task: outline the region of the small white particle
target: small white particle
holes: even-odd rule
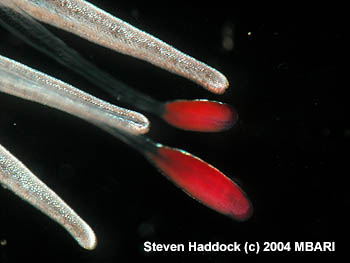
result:
[[[6,246],[7,244],[7,240],[5,239],[1,239],[0,242],[1,247],[2,246]]]

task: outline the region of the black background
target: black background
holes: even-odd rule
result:
[[[340,99],[345,94],[339,82],[339,67],[343,54],[344,23],[341,7],[331,6],[304,7],[285,4],[273,7],[252,5],[245,7],[232,6],[222,1],[206,6],[160,5],[147,1],[140,5],[131,2],[92,1],[100,7],[218,69],[226,75],[230,82],[230,89],[222,96],[211,94],[194,83],[138,60],[118,54],[56,29],[50,29],[101,68],[128,84],[160,100],[207,98],[222,101],[233,105],[239,113],[239,122],[228,132],[205,134],[186,132],[172,128],[154,116],[147,114],[152,124],[149,137],[164,144],[186,150],[202,158],[238,182],[247,193],[255,208],[252,218],[242,223],[236,222],[205,207],[190,198],[169,182],[136,151],[88,123],[58,111],[0,93],[0,142],[63,198],[95,230],[99,243],[95,251],[84,251],[64,229],[7,190],[0,188],[0,239],[8,244],[0,246],[0,262],[16,262],[20,259],[59,262],[64,259],[73,262],[125,262],[136,260],[140,262],[163,260],[170,262],[187,262],[194,259],[203,262],[233,262],[238,258],[252,258],[242,253],[181,253],[171,252],[145,253],[142,246],[145,241],[164,243],[217,242],[221,243],[279,241],[283,242],[304,241],[335,241],[337,252],[344,250],[345,242],[342,238],[348,230],[347,218],[349,199],[345,184],[348,174],[341,169],[343,151],[349,142],[350,128],[344,123],[344,107]],[[56,77],[106,100],[117,103],[83,79],[37,52],[0,27],[0,53]],[[258,256],[289,256],[294,253],[265,252]],[[223,47],[223,39],[233,40],[229,49]],[[302,257],[319,253],[297,253]],[[323,256],[336,256],[326,252]]]

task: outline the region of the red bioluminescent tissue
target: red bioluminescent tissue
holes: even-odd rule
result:
[[[167,177],[191,196],[207,206],[223,214],[233,217],[234,219],[242,221],[248,219],[252,213],[253,207],[243,191],[236,184],[217,169],[200,159],[184,151],[163,146],[159,146],[157,153],[148,153],[147,155],[151,160]]]
[[[195,131],[208,132],[215,132],[225,130],[230,128],[236,122],[237,118],[237,114],[232,107],[226,104],[214,101],[202,100],[194,100],[190,101],[184,100],[176,100],[178,101],[168,102],[166,105],[165,114],[164,112],[163,118],[168,122],[174,126],[182,129]]]

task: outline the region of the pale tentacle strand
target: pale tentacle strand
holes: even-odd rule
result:
[[[195,82],[212,92],[219,93],[223,93],[229,84],[226,78],[223,74],[211,67],[178,50],[155,37],[145,32],[140,30],[93,5],[83,0],[49,0],[45,1],[33,0],[11,0],[15,5],[31,16],[38,20],[68,31],[95,43],[114,50],[118,52],[144,60],[164,69],[182,76]],[[7,0],[3,0],[5,6]]]
[[[142,114],[113,105],[88,94],[74,87],[59,80],[42,73],[10,59],[0,56],[0,91],[55,108],[81,118],[85,120],[93,123],[97,120],[104,123],[109,126],[117,128],[135,134],[146,133],[149,128],[149,120]]]
[[[93,231],[88,224],[77,215],[61,198],[39,179],[22,163],[9,152],[4,147],[0,145],[0,183],[6,188],[12,191],[17,195],[35,207],[55,221],[64,227],[83,248],[91,250],[95,248],[97,243],[96,237]]]

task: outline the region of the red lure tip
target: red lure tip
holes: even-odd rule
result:
[[[214,210],[240,221],[246,220],[251,216],[253,209],[251,204],[243,191],[236,184],[217,169],[200,159],[184,151],[167,147],[158,144],[158,153],[148,153],[147,155],[150,159],[162,172],[169,179],[191,196],[198,201]]]
[[[176,127],[186,130],[205,132],[216,132],[228,129],[234,125],[238,118],[238,115],[232,107],[226,104],[214,101],[202,100],[194,100],[190,101],[186,100],[178,100],[166,103],[165,110],[163,117],[167,122]]]

